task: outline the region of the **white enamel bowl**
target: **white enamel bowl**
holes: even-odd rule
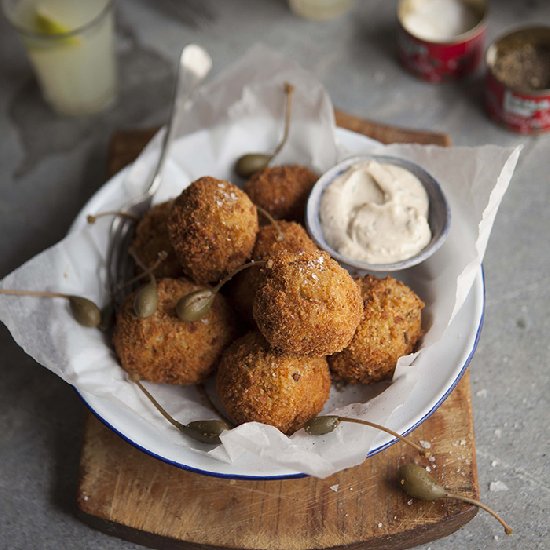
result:
[[[403,434],[408,433],[421,423],[437,409],[456,385],[465,371],[475,351],[482,326],[484,305],[484,288],[483,275],[480,269],[468,297],[442,339],[434,345],[421,352],[415,364],[424,369],[425,375],[421,377],[406,401],[392,416],[391,427]],[[252,455],[240,457],[239,464],[222,462],[161,436],[149,423],[121,404],[108,398],[81,391],[80,395],[92,412],[107,426],[135,447],[152,456],[180,468],[209,475],[228,478],[269,479],[300,477],[303,473],[278,466],[259,468]],[[112,178],[92,197],[75,221],[72,230],[84,227],[87,213],[103,211],[123,179],[124,171]],[[351,151],[358,151],[373,143],[368,138],[348,131],[338,130],[337,135],[340,145]],[[394,438],[383,435],[376,442],[375,446],[365,452],[365,456],[372,456],[395,442]],[[168,166],[168,172],[173,171],[174,166]],[[429,265],[429,258],[424,265]],[[454,219],[453,223],[461,221]]]

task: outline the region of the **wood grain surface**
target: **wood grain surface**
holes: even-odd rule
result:
[[[479,497],[469,377],[467,373],[442,406],[409,436],[414,440],[428,442],[431,446],[433,461],[420,457],[413,449],[399,443],[368,459],[360,466],[342,471],[324,480],[309,477],[301,479],[268,481],[229,480],[199,475],[170,466],[141,452],[128,444],[90,415],[86,423],[77,500],[80,517],[89,524],[107,533],[154,548],[179,549],[305,550],[310,549],[383,549],[392,550],[408,548],[446,536],[467,523],[478,512],[476,507],[449,500],[428,503],[409,499],[399,488],[396,477],[398,466],[412,460],[430,468],[434,476],[450,488],[476,498]],[[133,159],[153,134],[154,130],[119,132],[112,141],[108,170],[113,174]],[[383,141],[381,134],[388,136],[387,125],[377,130],[377,124],[337,112],[337,119],[341,125]],[[422,133],[417,142],[445,145],[450,142],[446,135]],[[414,142],[410,132],[392,128],[393,141]]]
[[[402,443],[396,444],[358,466],[335,474],[324,480],[312,478],[266,481],[229,480],[203,476],[181,470],[150,457],[126,443],[92,416],[88,418],[82,454],[78,504],[83,519],[96,528],[126,539],[156,548],[179,549],[203,548],[293,550],[341,548],[354,549],[403,549],[446,536],[468,522],[476,514],[477,508],[448,500],[431,503],[410,500],[399,488],[396,477],[398,466],[413,460],[431,467],[433,474],[447,486],[471,496],[478,497],[478,489],[469,379],[467,374],[444,404],[409,436],[414,440],[429,442],[436,461],[430,462]]]

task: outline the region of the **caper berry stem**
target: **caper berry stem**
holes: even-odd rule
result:
[[[278,222],[268,211],[261,207],[257,205],[255,205],[258,212],[268,219],[269,222],[275,226],[277,233],[277,240],[280,242],[284,240],[284,234]]]
[[[0,294],[16,296],[44,297],[49,298],[62,298],[68,300],[72,316],[80,325],[93,328],[98,327],[101,321],[101,312],[95,303],[88,299],[83,297],[66,293],[50,291],[21,290],[17,289],[0,289]]]
[[[269,154],[265,153],[251,153],[245,154],[238,158],[234,166],[235,171],[240,177],[247,178],[251,177],[256,173],[266,168],[274,158],[282,149],[286,143],[289,135],[292,101],[294,86],[285,82],[284,91],[286,95],[285,113],[285,117],[283,135],[280,141],[276,147],[273,153]]]
[[[162,416],[171,424],[180,431],[185,431],[185,425],[179,422],[172,417],[160,404],[154,397],[145,387],[140,380],[134,377],[131,377],[132,380],[153,405]]]
[[[498,520],[504,528],[507,535],[512,534],[513,530],[495,511],[479,501],[464,495],[453,493],[441,485],[429,474],[425,468],[413,463],[409,463],[401,466],[399,469],[400,485],[407,495],[411,497],[426,501],[434,501],[443,498],[454,498],[477,506],[485,510]]]
[[[0,289],[0,294],[20,296],[43,297],[47,297],[54,298],[56,297],[69,299],[72,295],[65,293],[49,291],[22,290],[13,289]]]
[[[141,270],[149,276],[152,270],[148,268],[134,250],[130,249],[129,248],[129,253],[134,261]]]
[[[138,221],[139,217],[135,215],[128,212],[122,211],[106,211],[95,214],[88,214],[87,219],[88,224],[94,224],[99,218],[108,216],[112,216],[119,217],[127,219],[134,221]]]
[[[119,289],[120,289],[133,284],[139,281],[144,278],[148,277],[151,279],[152,274],[167,257],[168,255],[167,251],[162,251],[158,253],[157,260],[148,268],[142,263],[134,252],[130,250],[130,253],[136,263],[143,271],[138,275],[129,280],[119,284]]]
[[[294,86],[290,83],[286,82],[284,86],[284,91],[286,95],[285,116],[284,127],[284,131],[281,140],[272,154],[267,164],[268,166],[272,159],[282,150],[288,139],[290,127],[291,114],[292,110],[292,98],[294,90]]]
[[[364,425],[378,429],[392,435],[397,438],[401,441],[412,447],[425,457],[429,457],[430,455],[429,451],[414,443],[409,440],[398,433],[386,427],[376,423],[366,420],[358,419],[350,417],[342,416],[338,416],[338,420]]]
[[[232,272],[225,277],[214,287],[213,286],[212,292],[215,293],[219,291],[221,287],[231,280],[234,276],[244,270],[254,266],[262,266],[266,264],[266,261],[262,260],[254,261],[256,260],[251,260],[250,262],[243,264],[237,268]]]
[[[131,250],[130,253],[136,263],[143,271],[138,278],[134,277],[127,285],[136,280],[142,277],[148,276],[150,281],[136,291],[134,298],[134,312],[137,318],[144,319],[151,316],[157,311],[158,303],[158,295],[156,279],[155,280],[154,271],[158,266],[166,257],[168,253],[161,251],[158,255],[157,261],[150,267],[147,267],[140,259],[135,252]]]
[[[208,287],[199,289],[191,292],[179,299],[176,305],[176,314],[180,320],[187,322],[195,322],[205,317],[209,312],[214,302],[215,297],[221,288],[226,283],[239,272],[250,267],[259,265],[263,265],[267,262],[263,261],[252,261],[246,264],[243,264],[225,277],[213,288]]]
[[[232,421],[219,410],[218,409],[212,400],[206,389],[205,385],[202,383],[197,385],[197,389],[199,393],[204,400],[212,411],[220,416],[223,421],[229,426],[233,427],[236,425]]]
[[[513,530],[497,512],[492,509],[488,506],[477,500],[464,495],[448,492],[447,492],[443,498],[454,498],[477,506],[481,508],[490,514],[501,523],[507,535],[513,534]]]
[[[134,374],[130,374],[129,379],[135,383],[142,392],[164,418],[179,431],[195,440],[205,443],[212,444],[218,444],[221,442],[219,436],[223,432],[231,427],[223,420],[219,420],[193,421],[186,425],[179,422],[171,416],[145,387],[140,381],[138,376]]]

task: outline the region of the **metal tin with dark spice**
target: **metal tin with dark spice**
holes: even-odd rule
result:
[[[523,134],[534,134],[550,131],[550,26],[531,26],[514,30],[497,39],[489,46],[486,56],[487,70],[485,88],[485,104],[489,116],[512,131]],[[527,63],[525,52],[530,53],[533,63]]]
[[[483,56],[484,42],[486,27],[487,0],[459,0],[475,13],[478,22],[474,27],[448,41],[431,41],[414,35],[406,28],[405,19],[412,8],[413,0],[400,0],[398,7],[399,30],[398,43],[399,57],[402,63],[410,72],[427,81],[434,82],[440,82],[465,77],[475,72],[478,67]]]

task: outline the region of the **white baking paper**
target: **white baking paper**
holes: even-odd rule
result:
[[[232,179],[232,161],[245,152],[272,150],[280,137],[284,107],[283,83],[291,81],[295,89],[290,140],[275,163],[292,162],[309,165],[321,173],[346,156],[369,152],[402,156],[418,163],[439,180],[450,203],[453,221],[446,244],[426,263],[400,275],[426,301],[426,316],[431,323],[422,346],[430,346],[442,337],[467,296],[480,265],[498,207],[512,176],[520,150],[493,146],[440,148],[431,146],[403,145],[384,146],[365,141],[356,149],[343,150],[336,141],[332,105],[320,82],[294,63],[263,47],[254,47],[245,57],[201,89],[189,110],[176,115],[175,135],[157,202],[176,195],[193,180],[204,175]],[[214,449],[181,436],[150,405],[132,383],[128,382],[101,332],[76,325],[64,300],[0,297],[0,317],[21,347],[33,358],[85,394],[106,397],[114,407],[143,419],[144,429],[160,442],[152,451],[163,456],[163,441],[234,466],[242,473],[252,461],[255,471],[270,472],[275,466],[322,477],[362,462],[379,436],[377,431],[345,423],[327,437],[315,438],[299,432],[288,438],[273,427],[249,422],[222,435],[223,444]],[[160,138],[158,134],[130,169],[96,196],[75,222],[71,234],[3,279],[1,287],[16,289],[49,289],[86,296],[100,304],[106,303],[105,260],[110,220],[103,219],[90,226],[84,222],[87,214],[103,210],[116,210],[141,193],[158,155]],[[423,367],[415,366],[412,355],[401,359],[392,384],[349,388],[343,392],[334,392],[324,410],[391,425],[391,414],[405,404]],[[173,415],[183,422],[217,416],[204,403],[196,389],[149,384],[151,390]]]

